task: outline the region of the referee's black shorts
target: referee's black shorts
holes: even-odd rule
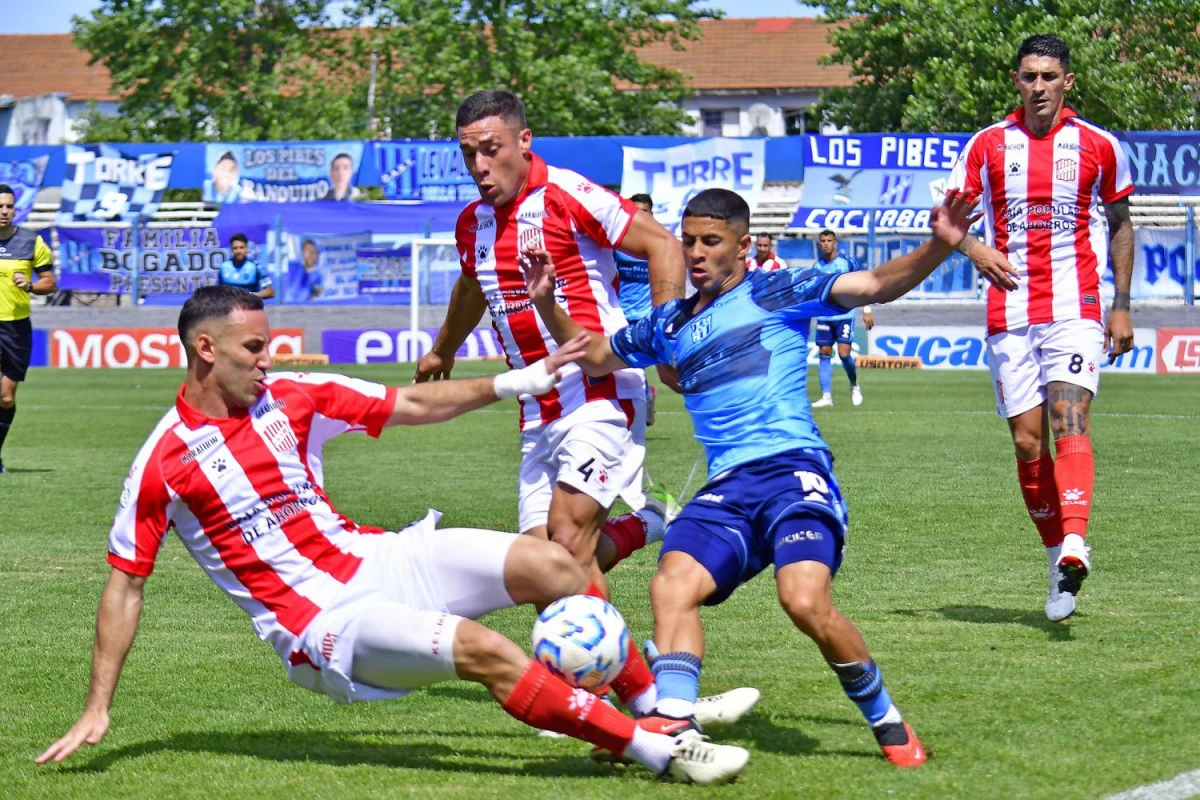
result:
[[[11,321],[0,320],[0,374],[16,382],[24,381],[31,357],[33,332],[31,319],[27,317],[21,320]]]

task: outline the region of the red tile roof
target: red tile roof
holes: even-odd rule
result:
[[[17,98],[53,93],[67,94],[73,100],[113,101],[120,99],[112,88],[108,70],[101,65],[88,66],[88,53],[74,47],[72,33],[58,34],[22,34],[0,35],[0,53],[4,55],[5,66],[3,80],[0,80],[0,94],[9,94]]]
[[[820,89],[850,84],[849,71],[845,66],[819,67],[817,59],[833,50],[826,40],[828,25],[812,18],[741,18],[701,21],[702,39],[687,43],[687,49],[679,52],[662,42],[643,47],[640,55],[653,63],[683,71],[696,90]],[[19,98],[48,93],[64,93],[74,100],[110,101],[119,99],[112,89],[108,72],[102,65],[87,66],[88,55],[73,45],[71,34],[0,34],[0,50],[7,66],[0,92]]]

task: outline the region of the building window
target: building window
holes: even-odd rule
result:
[[[723,135],[723,111],[719,109],[701,109],[701,135],[707,137],[719,137]]]
[[[820,133],[822,120],[820,115],[814,108],[810,107],[805,109],[790,109],[784,111],[785,131],[786,135],[816,134]]]

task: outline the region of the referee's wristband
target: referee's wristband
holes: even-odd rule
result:
[[[33,281],[28,281],[24,284],[20,288],[24,289],[27,293],[32,294],[33,292]]]
[[[862,307],[862,311],[864,314],[868,314],[872,313],[871,307],[870,305],[866,305]]]

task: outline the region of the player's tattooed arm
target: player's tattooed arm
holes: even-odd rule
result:
[[[1133,326],[1130,316],[1130,290],[1134,259],[1134,234],[1128,198],[1124,198],[1114,202],[1105,204],[1104,208],[1109,227],[1110,251],[1115,292],[1111,309],[1106,322],[1104,348],[1109,354],[1111,364],[1120,355],[1131,350],[1134,342]]]
[[[1047,390],[1052,430],[1055,440],[1070,436],[1090,436],[1090,419],[1089,415],[1092,393],[1085,388],[1070,383],[1055,381],[1047,384]]]
[[[968,233],[956,249],[971,260],[978,272],[995,287],[1005,291],[1012,291],[1016,289],[1019,275],[1002,253],[978,240],[975,236]]]

